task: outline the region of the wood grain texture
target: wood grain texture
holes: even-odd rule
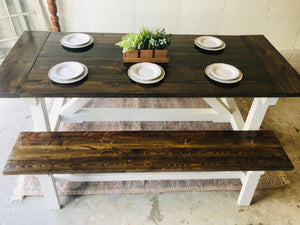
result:
[[[7,91],[5,82],[0,89],[0,96],[43,97],[300,97],[300,76],[267,40],[264,36],[258,35],[234,36],[217,36],[226,42],[226,48],[219,52],[209,52],[201,50],[192,44],[198,35],[172,35],[172,43],[168,50],[169,60],[169,65],[162,65],[166,71],[165,78],[157,84],[147,85],[138,84],[130,80],[127,74],[127,70],[131,64],[124,64],[121,49],[114,44],[122,39],[122,34],[113,34],[91,33],[95,41],[94,45],[89,49],[71,51],[63,48],[60,44],[60,39],[67,33],[52,32],[45,43],[37,49],[36,60],[28,74],[18,81],[16,90]],[[63,61],[78,61],[83,63],[89,68],[89,73],[86,79],[74,84],[62,85],[49,81],[48,72],[51,67]],[[243,78],[238,84],[220,84],[209,79],[204,72],[206,66],[218,62],[233,64],[243,72]],[[17,74],[15,62],[4,69],[1,65],[2,71],[10,70]],[[20,47],[19,51],[25,51],[30,44]],[[13,51],[8,57],[13,58],[18,56]],[[23,35],[21,39],[27,38]]]
[[[7,161],[3,174],[18,174],[79,173],[134,172],[162,172],[211,171],[282,170],[292,170],[293,166],[276,137],[272,131],[148,131],[111,131],[107,132],[27,132],[21,133]]]
[[[47,0],[48,9],[50,14],[50,18],[52,25],[52,27],[53,31],[58,32],[62,31],[61,30],[60,28],[59,17],[57,15],[57,9],[56,0]]]
[[[24,82],[27,77],[39,54],[41,49],[43,46],[49,35],[49,32],[31,32],[25,31],[13,47],[8,55],[0,66],[0,97],[19,97],[20,88]]]

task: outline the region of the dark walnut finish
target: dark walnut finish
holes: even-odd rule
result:
[[[95,40],[94,44],[91,48],[80,51],[71,51],[62,47],[59,41],[67,33],[55,32],[24,32],[20,39],[0,68],[0,96],[11,97],[17,96],[22,97],[295,97],[300,96],[300,76],[267,40],[263,35],[228,36],[217,36],[226,42],[226,48],[219,52],[211,52],[203,51],[194,46],[193,41],[199,35],[172,35],[172,45],[169,48],[169,64],[164,66],[167,75],[161,82],[151,85],[143,85],[135,83],[128,78],[127,71],[130,64],[123,64],[123,58],[121,50],[115,43],[121,40],[122,34],[111,34],[91,33]],[[89,68],[89,73],[86,79],[75,84],[62,85],[51,82],[48,77],[48,72],[51,67],[60,62],[73,60],[84,63]],[[229,63],[239,68],[243,73],[243,78],[238,84],[220,84],[209,79],[204,72],[207,65],[217,62]]]
[[[19,97],[20,88],[24,83],[26,79],[28,74],[32,68],[41,50],[49,35],[49,32],[24,32],[23,34],[16,43],[0,67],[0,97]]]
[[[156,131],[113,131],[109,132],[33,132],[21,133],[7,161],[3,174],[51,174],[74,173],[155,172],[219,171],[293,170],[293,166],[276,137],[272,131]]]

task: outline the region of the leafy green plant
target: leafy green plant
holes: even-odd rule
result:
[[[144,27],[143,26],[140,32],[142,39],[142,40],[141,44],[140,49],[152,49],[152,43],[151,45],[150,41],[152,37],[152,32],[151,30]]]
[[[158,50],[167,49],[171,42],[170,34],[166,34],[166,32],[164,28],[160,28],[162,29],[156,29],[156,31],[152,34],[152,38],[151,38],[150,42],[155,49],[160,49]]]
[[[122,37],[122,41],[121,41],[115,44],[123,48],[122,52],[125,53],[125,52],[134,50],[139,48],[141,44],[142,40],[142,35],[139,33],[130,33],[125,36]]]
[[[166,34],[165,28],[157,29],[154,32],[147,28],[143,27],[142,28],[140,32],[141,33],[130,33],[122,37],[122,41],[121,41],[115,44],[123,48],[123,53],[134,50],[139,49],[154,49],[152,48],[159,49],[167,49],[167,48],[170,44],[170,34]]]

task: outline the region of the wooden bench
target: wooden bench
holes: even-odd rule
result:
[[[86,181],[147,180],[196,179],[210,179],[241,178],[242,188],[238,200],[238,205],[250,205],[254,193],[261,174],[269,170],[292,170],[293,166],[276,137],[272,131],[114,131],[110,132],[25,132],[21,133],[9,157],[3,172],[6,175],[18,175],[23,174],[38,175],[47,201],[50,208],[61,208],[55,185],[55,180]],[[59,174],[71,174],[64,178]]]

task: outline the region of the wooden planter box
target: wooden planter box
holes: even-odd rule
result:
[[[158,63],[168,63],[169,61],[168,54],[168,50],[135,50],[133,51],[127,52],[123,54],[123,62],[126,63],[149,62]]]
[[[134,51],[129,51],[124,53],[123,55],[127,58],[131,58],[129,59],[134,58],[138,58],[139,54],[139,50],[132,50]]]
[[[154,50],[154,57],[157,58],[167,58],[168,56],[168,50],[167,49],[165,50]]]
[[[153,58],[153,50],[140,50],[140,58]]]

